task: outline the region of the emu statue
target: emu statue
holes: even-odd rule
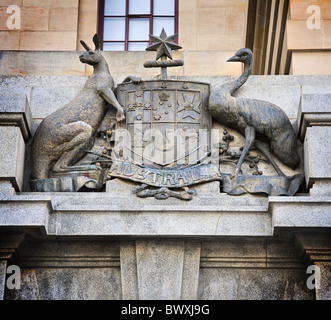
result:
[[[237,131],[245,137],[245,144],[243,150],[236,166],[235,172],[232,177],[237,176],[240,172],[241,166],[248,151],[253,145],[265,155],[280,176],[285,176],[272,157],[269,149],[269,147],[282,163],[294,169],[299,165],[300,159],[297,150],[297,140],[295,132],[287,116],[283,110],[277,106],[269,102],[255,99],[241,98],[237,98],[232,95],[247,81],[252,69],[253,57],[250,49],[244,48],[237,51],[235,55],[226,61],[231,62],[244,62],[244,71],[240,77],[232,82],[221,85],[212,90],[209,100],[209,110],[213,118],[222,124]]]
[[[35,134],[32,149],[32,168],[31,177],[33,180],[48,179],[50,172],[56,173],[60,173],[72,171],[97,170],[102,169],[95,165],[73,165],[85,155],[87,150],[91,143],[91,139],[98,128],[109,107],[110,104],[117,109],[116,118],[118,122],[124,119],[124,111],[114,95],[114,81],[109,71],[108,65],[100,50],[98,34],[92,38],[96,48],[93,50],[83,41],[80,42],[87,51],[79,56],[80,61],[93,66],[94,70],[93,75],[89,77],[80,93],[71,102],[47,116],[40,124]]]

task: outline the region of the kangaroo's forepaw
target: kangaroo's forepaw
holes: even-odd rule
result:
[[[100,165],[96,165],[92,164],[94,165],[86,165],[68,166],[54,166],[52,170],[53,173],[62,173],[76,171],[98,171],[102,170],[102,167]]]
[[[138,77],[133,77],[132,81],[134,84],[138,84],[141,83],[142,79]]]
[[[119,122],[124,120],[125,118],[124,114],[121,112],[120,114],[119,111],[116,115],[116,120]]]
[[[87,167],[87,170],[98,171],[102,170],[102,167],[98,164],[94,164],[96,165],[89,165],[85,166]]]

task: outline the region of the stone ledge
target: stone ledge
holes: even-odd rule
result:
[[[261,198],[258,202],[252,197],[231,197],[221,193],[210,206],[184,203],[162,204],[162,200],[142,199],[148,203],[142,205],[139,198],[135,203],[128,203],[127,199],[123,198],[112,197],[106,193],[95,193],[87,195],[83,193],[71,194],[60,194],[56,193],[41,194],[23,193],[13,196],[9,196],[0,198],[0,227],[38,228],[47,235],[66,236],[90,236],[143,237],[147,236],[202,237],[237,236],[242,237],[272,237],[278,229],[285,228],[293,232],[300,228],[307,230],[329,230],[331,226],[330,214],[331,202],[330,198],[324,197],[297,196],[293,197],[264,197],[261,206]],[[235,210],[235,199],[239,201],[249,201],[245,210],[242,206],[241,211]],[[205,199],[206,203],[213,198]]]
[[[18,126],[20,129],[25,142],[27,142],[32,136],[31,131],[32,121],[32,117],[28,100],[27,96],[22,94],[16,94],[7,93],[1,94],[0,107],[0,126]]]
[[[269,197],[269,209],[272,216],[272,226],[273,234],[277,234],[279,230],[286,231],[284,230],[295,232],[311,231],[318,232],[330,232],[331,224],[330,214],[331,210],[331,201],[330,197],[320,197],[316,196],[312,197],[308,196],[298,196],[296,197]]]
[[[303,140],[307,131],[307,127],[318,126],[331,126],[331,113],[330,109],[331,99],[331,94],[302,94],[298,114],[298,118],[299,136],[301,140]]]
[[[40,228],[45,234],[52,235],[122,236],[226,236],[230,235],[245,236],[271,236],[271,218],[267,210],[267,198],[255,200],[254,197],[249,196],[237,198],[242,204],[241,212],[237,213],[235,199],[226,195],[220,194],[220,197],[205,199],[205,203],[197,206],[198,199],[189,204],[176,199],[170,203],[154,199],[132,199],[114,197],[106,193],[94,193],[89,195],[82,193],[71,194],[55,193],[42,194],[34,193],[3,196],[0,200],[0,227]],[[228,204],[223,202],[228,198]],[[243,208],[246,202],[246,209]],[[212,204],[210,200],[214,200]]]

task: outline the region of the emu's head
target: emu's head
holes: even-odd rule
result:
[[[243,63],[248,65],[252,65],[253,59],[253,55],[251,50],[247,48],[242,48],[236,52],[234,56],[228,59],[227,62],[243,62]]]
[[[83,40],[79,41],[86,50],[86,52],[85,52],[79,56],[79,58],[82,63],[85,63],[93,66],[99,63],[104,59],[101,53],[100,48],[100,43],[99,38],[97,34],[95,34],[93,38],[93,43],[95,44],[95,48],[93,51]]]

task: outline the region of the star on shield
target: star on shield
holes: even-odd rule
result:
[[[183,48],[174,42],[178,34],[175,34],[168,37],[164,29],[165,28],[163,28],[159,37],[151,35],[150,36],[151,41],[152,40],[153,44],[145,49],[148,51],[156,51],[156,60],[164,56],[168,57],[168,58],[172,59],[172,50],[180,49]]]
[[[196,119],[196,115],[198,114],[199,116],[200,112],[200,105],[201,103],[202,102],[194,100],[196,99],[196,95],[194,94],[192,98],[190,100],[188,96],[183,93],[182,95],[184,104],[180,104],[181,109],[178,109],[178,113],[181,112],[183,112],[183,119],[190,118],[194,120]]]

